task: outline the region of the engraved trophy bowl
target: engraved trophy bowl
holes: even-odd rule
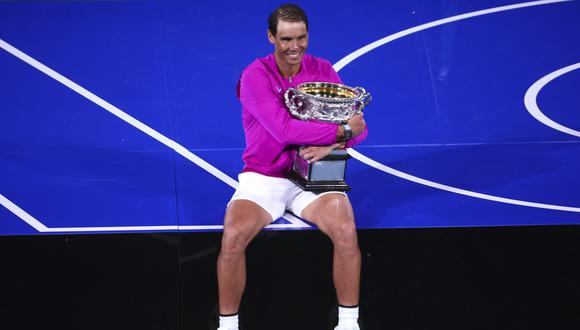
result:
[[[371,100],[371,95],[363,87],[350,87],[342,84],[322,82],[308,82],[299,85],[295,88],[289,88],[284,95],[285,102],[291,114],[295,117],[302,120],[313,120],[338,124],[344,124],[355,115],[361,113]],[[314,191],[345,191],[351,188],[345,181],[346,161],[350,157],[346,150],[333,150],[328,156],[316,162],[310,163],[301,157],[297,150],[294,157],[293,169],[289,174],[289,178],[305,190]]]
[[[302,120],[314,120],[338,124],[345,123],[356,114],[360,113],[371,100],[371,96],[363,87],[350,87],[342,84],[321,82],[309,82],[298,85],[296,88],[289,88],[284,95],[286,105],[293,116]]]

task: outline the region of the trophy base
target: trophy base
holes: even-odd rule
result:
[[[291,171],[288,176],[288,178],[302,188],[303,190],[308,191],[320,192],[327,191],[346,191],[350,190],[350,186],[346,182],[342,181],[310,181],[304,178],[297,173],[293,171]]]
[[[324,158],[314,163],[310,163],[301,157],[297,151],[294,156],[294,162],[292,170],[287,177],[298,185],[304,190],[309,191],[345,191],[350,190],[350,186],[345,181],[346,167],[347,159],[350,158],[346,150],[334,150]]]

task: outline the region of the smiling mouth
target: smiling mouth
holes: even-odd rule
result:
[[[301,53],[297,52],[299,53],[286,53],[286,56],[292,58],[296,58],[300,57]]]

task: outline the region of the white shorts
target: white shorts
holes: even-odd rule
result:
[[[272,221],[276,220],[281,217],[287,210],[300,217],[302,212],[307,206],[318,198],[329,193],[338,193],[346,196],[346,193],[339,191],[332,191],[317,193],[302,190],[300,187],[288,179],[284,178],[272,177],[252,172],[246,172],[238,175],[239,185],[236,191],[228,204],[235,200],[243,199],[253,201],[267,211],[272,217]]]

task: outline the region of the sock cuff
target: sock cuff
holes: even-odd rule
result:
[[[219,317],[229,317],[238,316],[239,313],[235,312],[237,313],[227,314],[221,314],[220,312]]]
[[[359,304],[348,306],[339,304],[338,307],[341,308],[358,308],[359,306]]]

